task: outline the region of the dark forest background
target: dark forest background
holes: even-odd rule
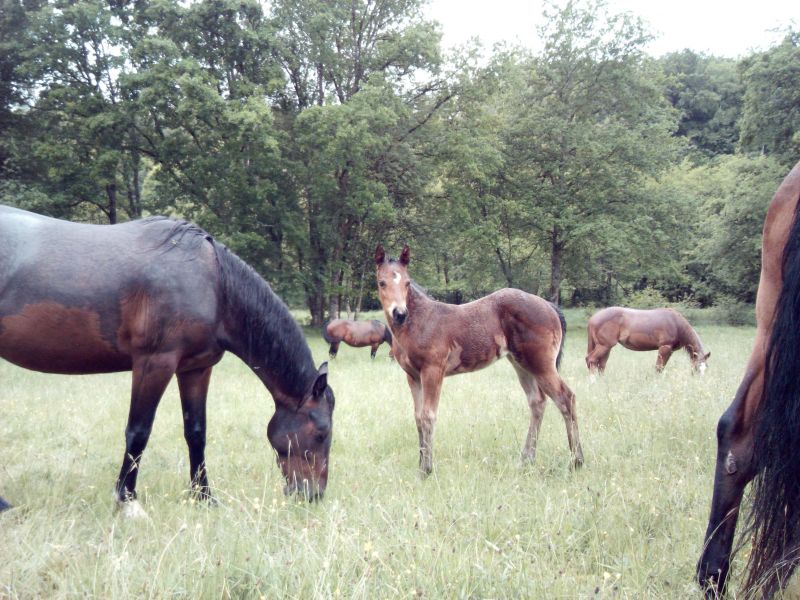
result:
[[[760,234],[766,207],[779,182],[800,157],[800,32],[788,26],[779,44],[737,60],[687,50],[654,58],[643,51],[651,33],[634,14],[611,14],[602,2],[586,0],[549,5],[545,26],[536,31],[542,50],[471,45],[444,54],[438,24],[424,19],[419,0],[198,1],[154,0],[0,0],[0,202],[62,218],[101,223],[164,214],[196,221],[256,268],[291,306],[307,308],[315,325],[332,316],[375,307],[371,254],[379,241],[396,255],[404,242],[412,246],[413,276],[439,298],[460,303],[504,286],[518,287],[571,306],[678,302],[693,306],[742,307],[754,301],[760,263]]]

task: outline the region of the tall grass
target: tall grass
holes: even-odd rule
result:
[[[282,497],[282,480],[265,436],[273,403],[257,379],[235,358],[227,356],[215,370],[209,398],[207,464],[219,505],[211,508],[187,500],[188,463],[176,385],[171,386],[162,401],[139,478],[139,492],[150,519],[130,522],[114,514],[111,491],[124,451],[123,433],[128,409],[129,374],[71,377],[36,374],[0,361],[0,493],[19,508],[0,515],[0,598],[51,598],[701,598],[693,580],[710,502],[716,422],[738,385],[753,336],[752,328],[700,328],[700,334],[712,353],[706,377],[692,376],[686,354],[675,355],[662,376],[654,374],[655,354],[614,349],[604,378],[591,385],[584,366],[585,330],[571,326],[561,371],[577,395],[580,431],[586,459],[585,468],[572,472],[563,420],[551,402],[546,411],[535,464],[522,464],[519,458],[527,427],[528,409],[512,368],[504,360],[481,372],[449,378],[444,384],[435,439],[433,476],[422,482],[417,475],[417,439],[411,399],[402,370],[388,359],[385,345],[371,362],[368,349],[342,348],[331,366],[330,382],[337,396],[329,487],[324,501],[311,505]],[[316,332],[308,333],[318,363],[327,358],[327,347]]]

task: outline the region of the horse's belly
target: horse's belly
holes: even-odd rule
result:
[[[0,318],[0,357],[24,368],[48,373],[81,374],[110,372],[131,370],[131,358],[115,349],[101,334],[99,316],[92,311],[64,307],[54,303],[43,303],[34,305],[27,305],[21,312]]]

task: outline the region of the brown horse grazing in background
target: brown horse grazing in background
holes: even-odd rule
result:
[[[797,216],[800,199],[800,166],[798,162],[779,187],[769,207],[763,229],[761,270],[756,305],[757,328],[754,345],[742,380],[731,404],[719,420],[717,430],[718,446],[712,503],[703,551],[697,567],[698,579],[708,598],[715,598],[724,593],[729,572],[732,545],[744,488],[754,477],[753,500],[744,536],[753,536],[743,597],[772,597],[788,581],[800,559],[800,392],[800,222]]]
[[[638,351],[659,350],[655,368],[659,372],[663,371],[672,353],[683,347],[690,357],[692,368],[702,374],[706,368],[706,362],[710,355],[705,349],[698,335],[685,318],[678,312],[670,308],[662,308],[650,310],[641,310],[619,307],[610,307],[601,310],[591,317],[588,323],[588,350],[586,358],[586,364],[592,374],[604,371],[612,347],[618,343],[628,349]]]
[[[201,229],[186,222],[154,218],[114,225],[73,224],[0,205],[0,357],[30,370],[67,375],[132,371],[132,389],[122,465],[115,488],[116,500],[127,515],[143,514],[136,498],[136,481],[159,401],[173,375],[178,379],[193,494],[202,499],[211,499],[204,456],[206,436],[206,398],[212,368],[228,350],[249,365],[273,397],[276,409],[266,432],[287,483],[285,492],[298,491],[315,498],[325,492],[335,396],[327,383],[327,366],[315,367],[307,342],[286,306],[257,273]]]
[[[516,289],[504,289],[464,305],[453,305],[435,301],[411,280],[407,270],[410,254],[409,246],[404,247],[399,260],[388,259],[382,246],[378,245],[375,252],[376,274],[380,301],[393,335],[392,349],[395,359],[406,373],[414,402],[420,449],[419,465],[423,476],[431,473],[433,435],[442,383],[445,376],[479,370],[505,356],[509,359],[527,396],[531,417],[522,459],[533,460],[547,395],[557,404],[565,421],[568,441],[575,467],[584,463],[579,438],[574,394],[559,376],[557,369],[560,360],[566,324],[558,308],[538,297]]]
[[[378,348],[382,343],[387,342],[391,349],[392,337],[390,329],[384,324],[377,320],[365,321],[356,321],[344,319],[333,319],[324,325],[322,331],[324,340],[330,344],[329,354],[331,358],[336,358],[340,342],[345,342],[348,346],[359,347],[371,346],[371,359],[375,357]]]

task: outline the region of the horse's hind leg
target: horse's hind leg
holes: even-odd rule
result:
[[[707,598],[717,598],[724,593],[730,566],[730,559],[739,510],[745,486],[751,481],[755,474],[752,467],[753,435],[755,423],[754,408],[760,400],[763,381],[761,368],[748,369],[731,405],[720,418],[717,429],[718,445],[712,502],[703,551],[697,566],[698,583],[703,587]]]
[[[575,395],[561,378],[555,368],[550,372],[544,375],[535,376],[541,389],[555,402],[561,412],[565,422],[569,447],[573,456],[573,466],[578,467],[582,466],[584,459],[579,437],[576,410]]]
[[[157,406],[175,370],[176,364],[174,357],[167,355],[153,355],[135,359],[133,369],[133,381],[130,410],[125,433],[126,449],[115,491],[117,501],[123,508],[126,516],[143,516],[144,512],[136,501],[136,482],[141,458],[150,435]]]
[[[329,357],[331,358],[335,358],[338,352],[338,350],[340,342],[336,341],[338,342],[333,342],[330,344],[329,353]]]
[[[537,442],[543,414],[545,408],[546,400],[544,394],[537,383],[535,377],[510,358],[510,360],[516,372],[521,385],[526,394],[530,410],[530,420],[529,427],[524,447],[522,453],[522,460],[533,461],[535,457]]]
[[[199,500],[212,500],[207,474],[204,456],[206,440],[206,399],[212,367],[182,373],[178,373],[177,377],[183,413],[184,435],[189,450],[191,491]]]
[[[380,343],[376,344],[372,344],[371,347],[371,359],[374,359],[379,346],[380,346]]]

